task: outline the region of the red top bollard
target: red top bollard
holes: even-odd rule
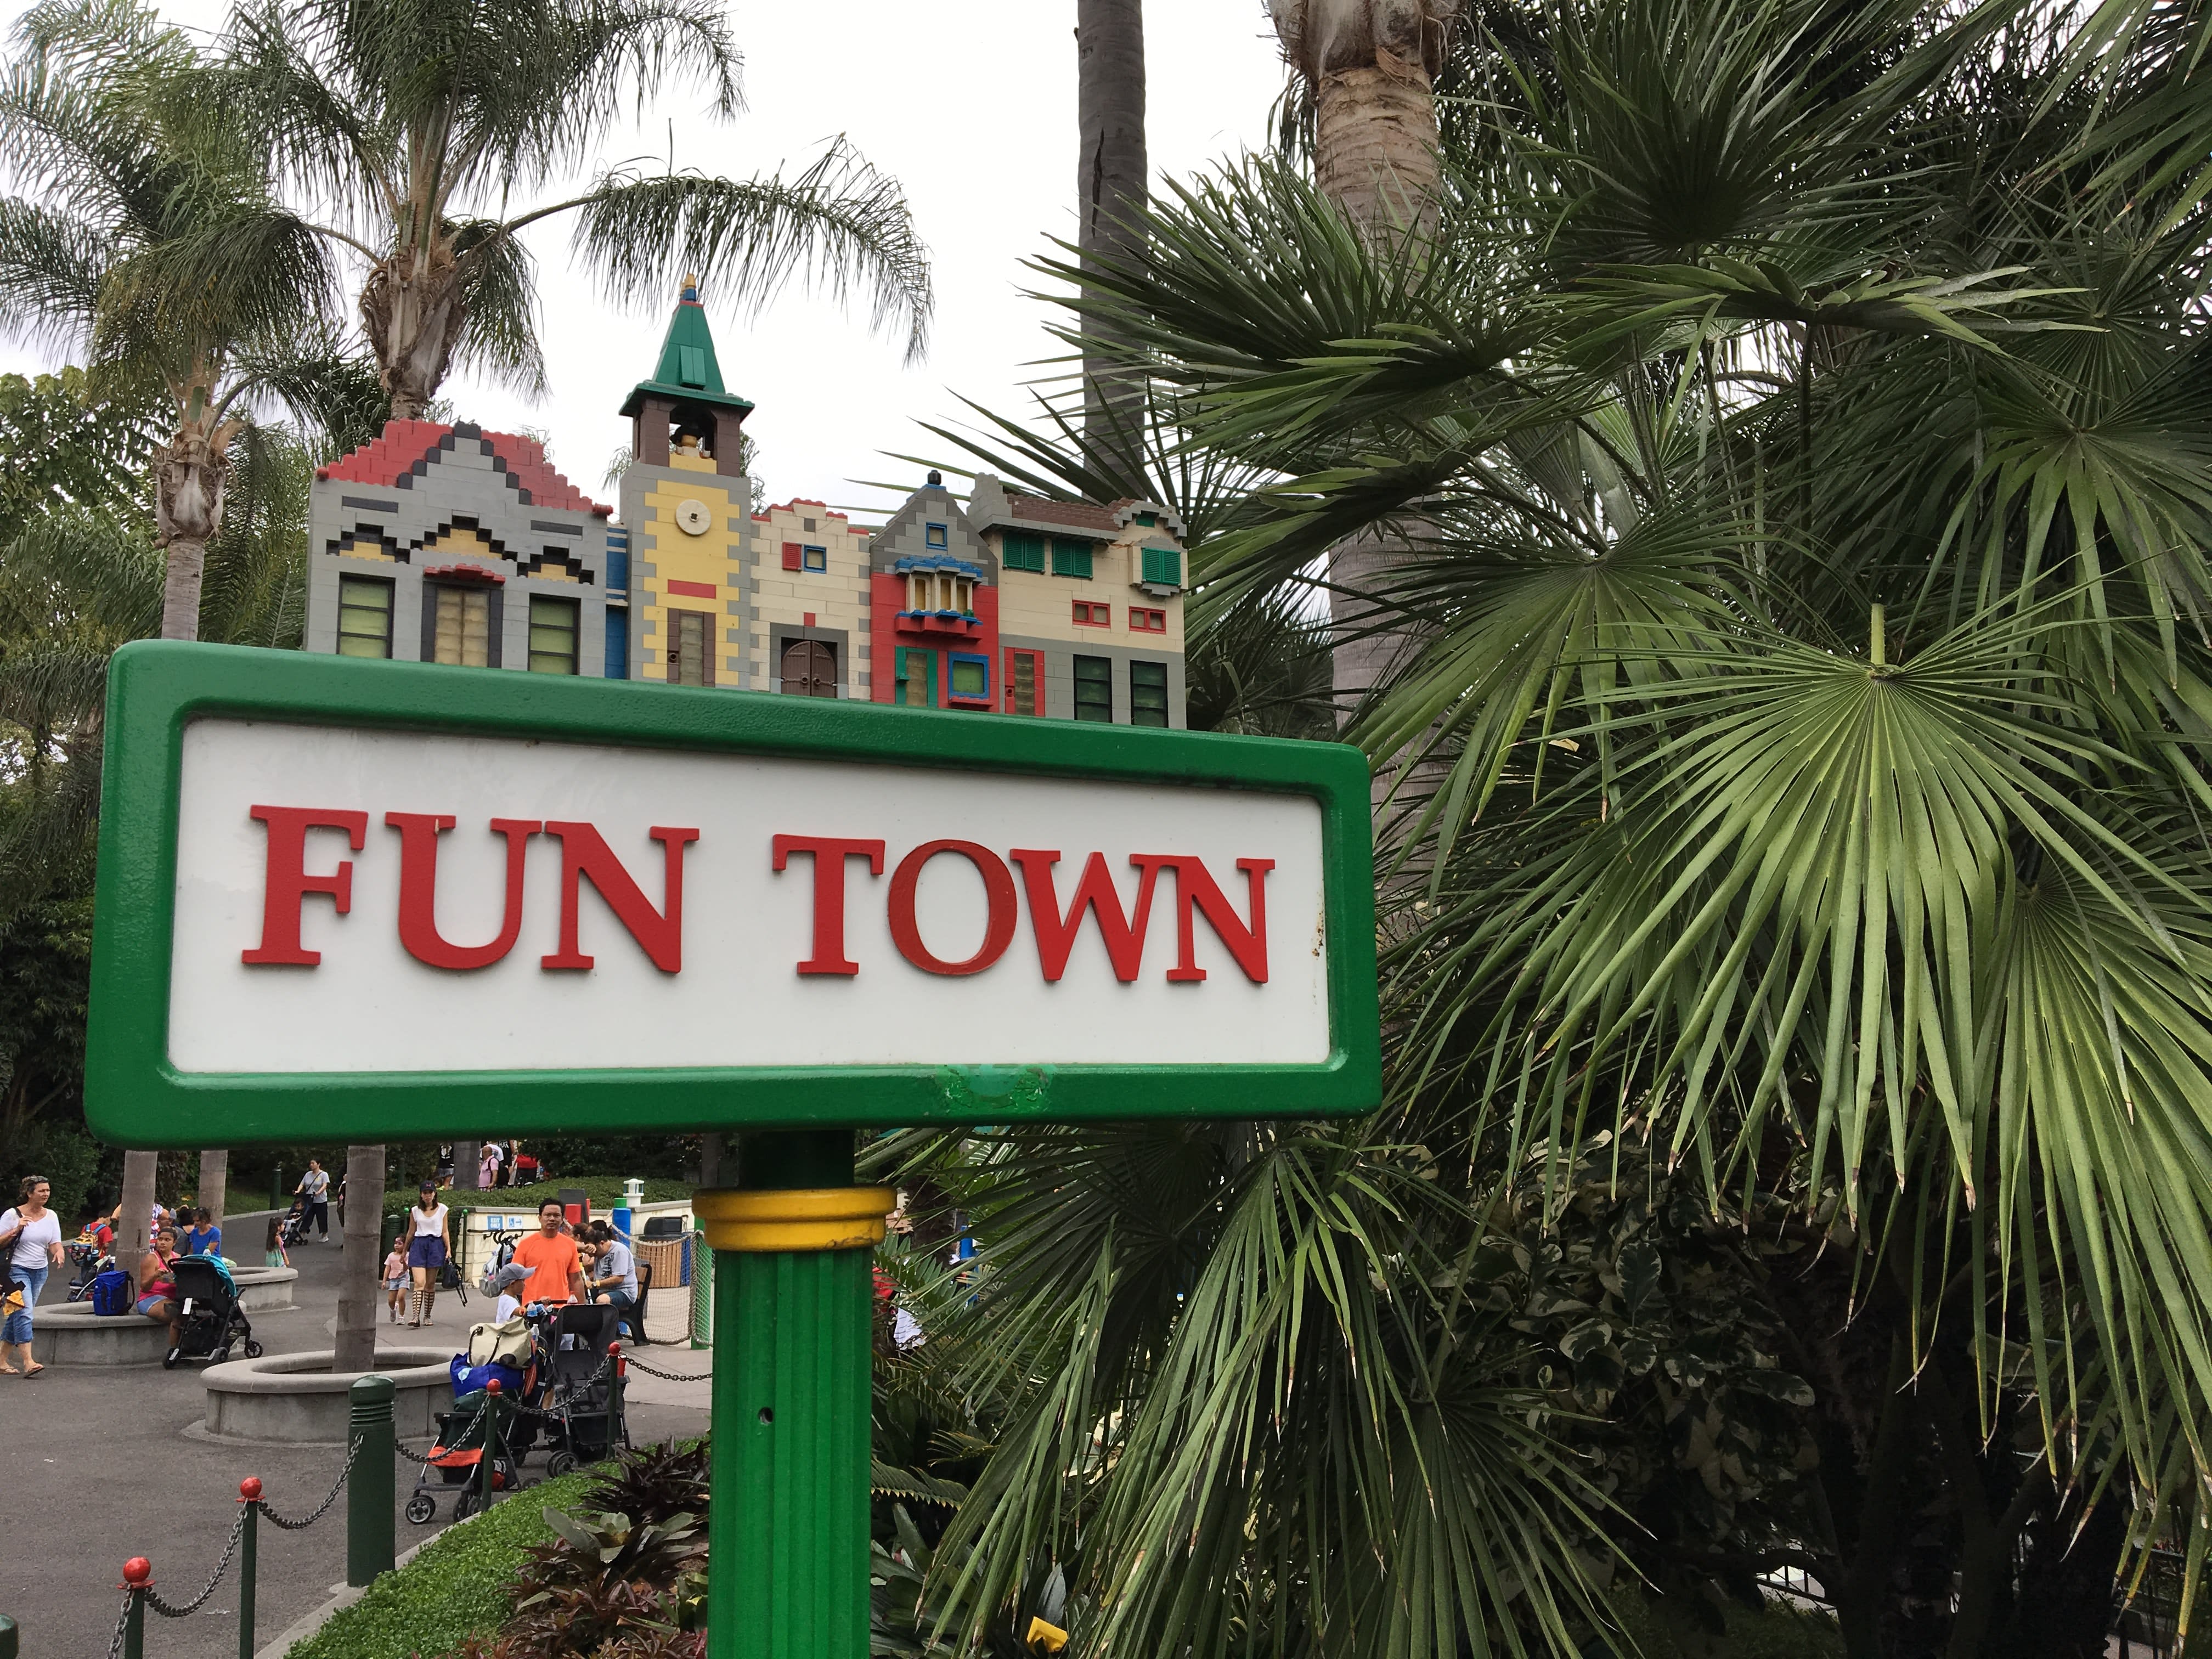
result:
[[[626,1377],[626,1359],[622,1352],[622,1346],[619,1341],[613,1341],[609,1344],[609,1356],[613,1364],[615,1375],[619,1377]]]
[[[262,1483],[258,1477],[248,1477],[240,1482],[239,1490],[240,1501],[246,1503],[258,1502],[262,1498],[263,1489]]]
[[[496,1377],[487,1380],[486,1391],[490,1395],[495,1396],[501,1393],[501,1384]]]
[[[150,1588],[152,1570],[150,1560],[143,1557],[133,1557],[125,1562],[123,1568],[125,1583],[120,1587],[130,1591]]]

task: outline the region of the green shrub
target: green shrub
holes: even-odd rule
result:
[[[376,1580],[359,1601],[337,1613],[312,1637],[291,1649],[287,1659],[409,1659],[447,1654],[471,1635],[489,1635],[509,1614],[510,1586],[529,1549],[556,1536],[542,1513],[548,1506],[566,1510],[581,1504],[587,1491],[608,1472],[601,1466],[532,1486],[498,1503],[483,1516],[449,1529],[429,1542],[404,1568]]]
[[[1620,1648],[1620,1659],[1844,1659],[1845,1650],[1832,1615],[1771,1601],[1759,1613],[1731,1604],[1724,1609],[1725,1633],[1711,1632],[1686,1609],[1671,1609],[1656,1598],[1632,1592],[1616,1602],[1629,1641]],[[1592,1650],[1601,1659],[1612,1659],[1601,1644]]]

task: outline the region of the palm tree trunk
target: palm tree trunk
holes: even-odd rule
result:
[[[208,1212],[212,1224],[219,1227],[223,1220],[227,1195],[228,1152],[223,1150],[203,1150],[199,1156],[199,1170],[195,1203]],[[227,1249],[226,1253],[235,1257],[238,1254],[235,1249]]]
[[[1143,0],[1078,0],[1076,33],[1079,77],[1079,241],[1085,269],[1140,247],[1143,235],[1127,222],[1148,201]],[[1133,485],[1142,467],[1138,431],[1141,417],[1141,386],[1113,367],[1103,354],[1086,348],[1084,357],[1085,437],[1113,455]]]
[[[380,1145],[348,1147],[345,1186],[346,1202],[342,1234],[343,1253],[332,1370],[337,1372],[367,1371],[374,1368],[386,1148]]]
[[[226,438],[208,417],[203,396],[184,410],[170,444],[155,456],[156,520],[166,556],[161,637],[171,640],[197,640],[208,543],[221,528],[227,477]],[[137,1232],[145,1228],[154,1197],[155,1157],[150,1153],[125,1153],[124,1217],[136,1246],[131,1255],[118,1257],[132,1271],[144,1251]],[[219,1224],[227,1188],[227,1151],[202,1152],[197,1202],[210,1208]],[[127,1229],[118,1224],[118,1248]]]
[[[1316,112],[1316,184],[1371,239],[1432,223],[1440,173],[1433,77],[1462,0],[1428,0],[1385,8],[1367,0],[1272,0],[1271,11],[1286,58],[1313,94]],[[1372,593],[1378,580],[1412,555],[1403,537],[1371,532],[1336,545],[1329,555],[1334,700],[1341,722],[1388,673],[1412,641],[1403,631],[1366,632],[1376,618]]]
[[[380,380],[391,397],[391,419],[421,419],[442,384],[466,315],[458,266],[450,249],[434,245],[428,252],[403,251],[389,255],[373,270],[360,297],[359,310],[380,367]]]
[[[1438,131],[1431,78],[1419,60],[1401,58],[1385,47],[1377,47],[1372,64],[1325,74],[1319,80],[1316,101],[1316,183],[1356,222],[1371,231],[1432,220],[1438,177]]]

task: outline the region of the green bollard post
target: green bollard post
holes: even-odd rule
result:
[[[143,1659],[143,1623],[145,1595],[152,1589],[151,1562],[143,1557],[135,1557],[125,1563],[123,1589],[126,1592],[127,1602],[121,1659]]]
[[[254,1640],[258,1515],[264,1486],[258,1478],[249,1477],[240,1484],[240,1501],[245,1507],[240,1547],[240,1618],[239,1647],[240,1659],[253,1659],[255,1647]]]
[[[356,1379],[349,1389],[351,1438],[356,1444],[348,1484],[347,1583],[352,1588],[364,1587],[394,1567],[395,1445],[392,1407],[396,1389],[391,1378],[370,1374]]]
[[[493,1503],[495,1470],[500,1443],[499,1434],[501,1402],[501,1384],[495,1376],[486,1382],[487,1398],[484,1407],[485,1427],[481,1446],[479,1509],[487,1510]]]
[[[18,1659],[19,1649],[19,1637],[18,1627],[13,1620],[4,1615],[0,1615],[0,1659]]]
[[[855,1187],[850,1131],[746,1136],[739,1188],[698,1193],[694,1204],[715,1254],[711,1480],[720,1500],[709,1508],[708,1654],[711,1659],[866,1659],[869,1649],[869,1540],[872,1254],[896,1197],[889,1188]]]

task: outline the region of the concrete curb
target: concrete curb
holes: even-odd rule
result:
[[[331,1372],[332,1351],[322,1350],[234,1360],[210,1367],[203,1376],[209,1410],[202,1425],[206,1437],[217,1441],[295,1444],[343,1443],[349,1438],[349,1387],[361,1375],[388,1376],[397,1389],[393,1408],[395,1431],[401,1438],[418,1438],[435,1431],[434,1413],[451,1406],[450,1353],[435,1348],[395,1348],[380,1351],[371,1371]]]

